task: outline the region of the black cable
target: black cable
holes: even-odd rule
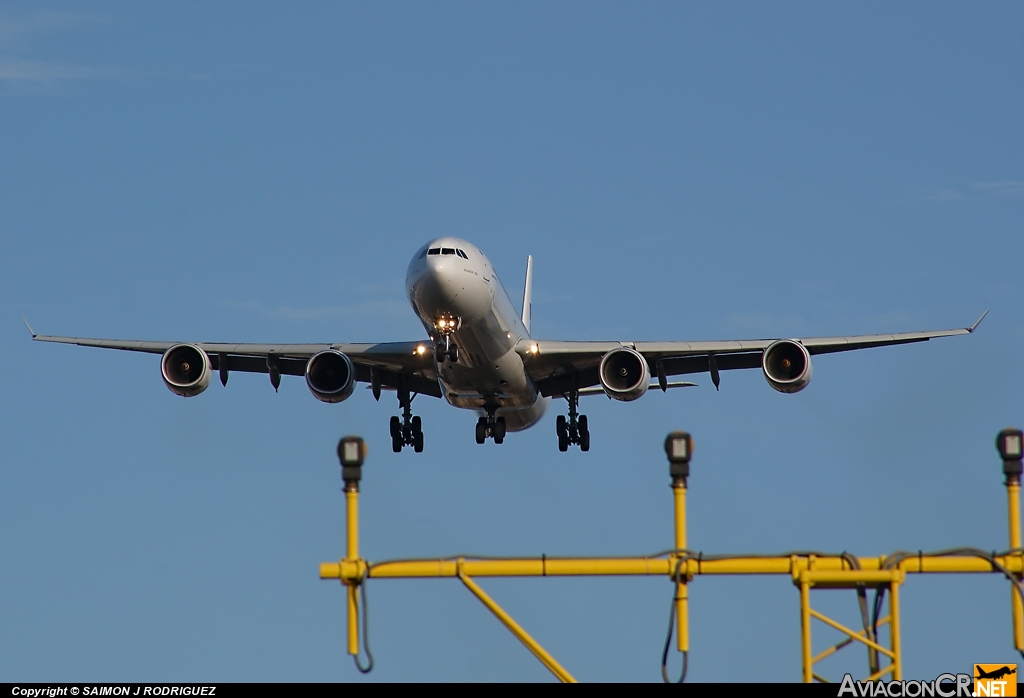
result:
[[[675,619],[677,604],[681,599],[674,590],[672,602],[670,606],[670,614],[668,630],[661,661],[661,672],[664,683],[673,683],[668,675],[667,666],[668,655],[675,623]],[[685,679],[688,667],[688,651],[682,651],[683,659],[682,673],[677,683],[683,683]],[[677,564],[673,576],[673,580],[676,584],[674,589],[678,591],[680,569],[683,561],[682,558]]]
[[[369,568],[368,565],[360,582],[360,593],[363,609],[363,643],[368,660],[368,664],[364,667],[361,663],[358,654],[353,655],[354,662],[357,669],[363,674],[367,674],[373,669],[374,661],[369,642],[367,590],[366,591]]]
[[[996,557],[1004,557],[1014,553],[1022,553],[1020,548],[1011,549],[999,554],[994,551],[990,553],[976,548],[954,548],[927,553],[928,556],[973,556],[986,560],[992,566],[994,571],[999,571],[1005,576],[1024,604],[1024,588],[1020,579],[1012,573],[1004,566],[996,561]],[[914,555],[905,551],[897,551],[885,559],[882,565],[883,569],[891,569],[897,566],[903,560]],[[876,596],[876,610],[882,604]],[[1024,650],[1018,650],[1020,654],[1024,659]],[[918,551],[919,560],[923,556],[922,552]],[[884,594],[884,586],[880,591]]]

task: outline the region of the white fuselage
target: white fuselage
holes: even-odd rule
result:
[[[437,361],[436,371],[446,399],[452,406],[484,412],[491,408],[505,418],[508,430],[522,430],[534,424],[541,418],[550,400],[540,395],[525,370],[522,358],[516,351],[517,345],[529,339],[530,334],[485,255],[471,243],[452,237],[443,237],[431,241],[418,250],[409,265],[406,278],[407,296],[435,345],[444,345],[446,340],[458,347],[458,361]]]

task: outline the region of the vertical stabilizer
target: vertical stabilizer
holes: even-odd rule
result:
[[[532,256],[528,256],[527,263],[523,302],[522,309],[522,320],[526,328],[527,332],[530,332],[531,326],[532,287]]]

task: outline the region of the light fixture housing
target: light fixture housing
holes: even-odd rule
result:
[[[1015,428],[1006,428],[999,432],[996,441],[996,446],[1003,461],[1004,475],[1019,477],[1024,471],[1024,464],[1022,460],[1024,456],[1024,432]]]
[[[693,439],[689,433],[682,431],[673,431],[666,436],[664,447],[670,466],[670,474],[673,479],[682,479],[684,483],[689,474],[689,464],[692,457],[693,447]]]
[[[342,438],[339,442],[337,451],[342,470],[342,478],[347,483],[357,483],[361,478],[361,469],[367,453],[367,447],[365,441],[359,436],[350,435]]]

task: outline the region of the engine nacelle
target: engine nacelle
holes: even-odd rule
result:
[[[191,397],[202,393],[209,385],[212,373],[210,358],[200,347],[190,344],[180,344],[171,347],[163,355],[161,361],[161,374],[165,384],[171,392],[183,397]]]
[[[798,392],[807,386],[811,379],[812,373],[812,365],[809,353],[801,343],[791,340],[778,340],[764,350],[762,358],[762,366],[765,377],[770,386],[777,391],[785,393],[794,393]]]
[[[610,351],[603,356],[599,368],[599,377],[604,391],[610,398],[622,401],[630,401],[635,400],[644,395],[649,386],[651,377],[650,370],[646,360],[639,352],[629,348],[621,348]]]
[[[352,395],[356,384],[354,367],[348,356],[336,350],[325,350],[311,357],[306,365],[305,376],[309,390],[318,400],[329,403],[337,403],[343,401]]]

